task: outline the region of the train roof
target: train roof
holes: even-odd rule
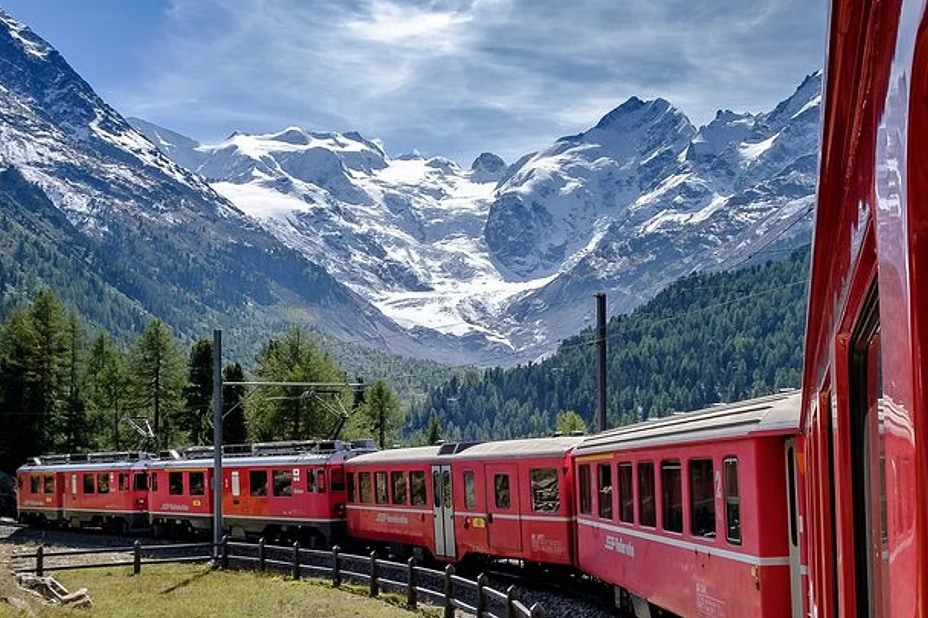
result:
[[[351,459],[349,464],[387,463],[394,464],[408,462],[418,462],[424,460],[431,460],[439,457],[439,451],[447,445],[434,445],[430,446],[411,447],[391,449],[363,454]]]
[[[741,438],[753,436],[797,433],[799,429],[801,391],[794,390],[740,402],[715,406],[702,410],[651,420],[606,431],[585,439],[573,449],[578,454],[588,454],[622,448],[638,448],[683,443]]]
[[[581,436],[559,436],[553,437],[520,439],[488,442],[477,444],[455,455],[455,459],[469,460],[474,459],[516,458],[563,456],[585,438]]]
[[[393,449],[362,455],[352,459],[352,463],[363,464],[374,464],[383,463],[396,464],[449,459],[456,460],[490,459],[562,456],[583,439],[580,435],[568,437],[555,437],[522,439],[476,443],[448,443],[440,445]]]

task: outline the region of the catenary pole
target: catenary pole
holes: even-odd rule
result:
[[[606,369],[607,359],[606,316],[606,295],[603,293],[596,294],[597,308],[597,336],[598,366],[598,402],[597,409],[598,431],[605,431],[607,427],[606,400]]]
[[[214,515],[213,528],[213,559],[218,561],[220,544],[223,534],[222,495],[222,454],[223,432],[222,385],[222,330],[216,329],[213,334],[213,380],[214,434],[213,438],[214,450],[213,491],[213,511]]]

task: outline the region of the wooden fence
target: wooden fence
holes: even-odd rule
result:
[[[17,572],[32,572],[40,576],[50,571],[122,566],[133,566],[133,574],[140,574],[142,565],[174,563],[211,562],[223,569],[249,567],[261,572],[272,570],[288,572],[293,579],[300,579],[306,572],[319,579],[330,579],[335,587],[350,582],[368,585],[370,597],[377,597],[383,589],[405,595],[407,608],[416,609],[422,601],[444,608],[443,618],[454,618],[456,608],[481,618],[545,618],[543,608],[537,603],[529,607],[519,600],[516,586],[509,586],[505,593],[487,586],[487,576],[482,574],[474,581],[456,575],[454,565],[447,565],[443,572],[419,566],[412,557],[405,564],[379,559],[374,551],[368,557],[342,553],[337,545],[330,551],[303,549],[298,542],[289,547],[268,545],[263,538],[256,544],[236,542],[224,537],[215,552],[212,543],[157,544],[143,546],[140,540],[135,540],[131,547],[47,551],[41,544],[34,552],[13,555],[17,561],[33,561],[33,568],[17,568]],[[68,558],[93,555],[130,553],[132,559],[76,562]]]

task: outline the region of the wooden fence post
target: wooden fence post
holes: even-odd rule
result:
[[[221,539],[220,543],[221,545],[221,569],[228,569],[229,565],[229,535],[224,535]]]
[[[292,575],[293,580],[299,580],[301,575],[300,554],[300,545],[299,541],[295,541],[293,545]]]
[[[35,572],[38,577],[44,576],[44,547],[40,544],[36,549],[35,557],[36,563]]]
[[[264,537],[260,537],[258,544],[258,568],[259,572],[264,572],[266,567],[265,560],[265,544],[266,542]]]
[[[415,569],[416,565],[416,561],[415,557],[409,557],[407,564],[407,600],[406,604],[408,609],[417,609],[417,573]]]
[[[511,585],[507,589],[506,594],[507,598],[506,603],[506,618],[516,618],[517,615],[514,602],[518,600],[517,586]]]
[[[542,607],[539,603],[534,603],[530,609],[530,614],[531,618],[545,618],[545,613]]]
[[[454,618],[455,608],[453,601],[454,589],[452,578],[455,572],[454,565],[448,564],[445,570],[443,592],[445,599],[443,618]]]
[[[133,571],[134,575],[140,574],[141,566],[141,541],[138,539],[136,539],[133,544]]]
[[[379,594],[379,565],[377,561],[377,555],[376,551],[372,551],[370,555],[370,591],[369,595],[376,598]]]
[[[340,557],[339,555],[340,549],[337,545],[332,548],[333,559],[332,574],[333,587],[339,587],[341,584],[341,580]]]
[[[476,604],[475,608],[477,617],[481,618],[484,611],[486,611],[487,601],[487,597],[485,592],[485,588],[487,584],[487,577],[483,572],[477,577],[477,591]]]

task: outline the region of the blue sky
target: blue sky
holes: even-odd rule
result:
[[[483,150],[497,152],[508,161],[551,144],[557,137],[582,131],[633,94],[643,98],[665,97],[685,112],[696,125],[708,122],[719,108],[756,112],[767,110],[792,93],[805,75],[823,67],[826,2],[811,0],[0,0],[1,7],[54,45],[97,92],[124,115],[141,117],[204,142],[218,141],[233,131],[270,132],[295,124],[314,130],[357,130],[368,138],[381,140],[392,156],[416,149],[424,155],[445,155],[466,165]]]

